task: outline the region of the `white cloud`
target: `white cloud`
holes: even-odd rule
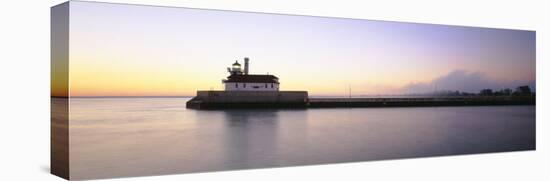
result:
[[[475,72],[464,70],[454,70],[448,74],[435,79],[430,82],[418,83],[413,83],[409,84],[401,89],[401,93],[430,93],[430,92],[446,90],[476,93],[483,89],[487,88],[497,90],[505,88],[509,88],[514,89],[519,86],[524,85],[529,85],[535,91],[535,81],[503,81],[495,80],[491,79],[482,72]]]

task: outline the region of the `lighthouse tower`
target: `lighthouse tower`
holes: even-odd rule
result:
[[[226,68],[230,74],[226,79],[222,80],[226,91],[279,91],[279,82],[277,77],[273,75],[259,75],[249,74],[249,58],[244,58],[244,73],[240,63],[237,61],[231,65],[233,66]]]

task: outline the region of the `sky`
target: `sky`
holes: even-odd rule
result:
[[[421,93],[437,90],[454,90],[476,92],[484,88],[514,88],[521,85],[535,86],[535,31],[528,31],[407,23],[350,19],[206,10],[72,1],[70,9],[69,87],[71,96],[194,96],[197,90],[223,90],[221,80],[228,76],[227,68],[237,60],[242,63],[244,57],[250,57],[250,72],[254,74],[271,74],[279,77],[281,90],[308,90],[310,95],[347,95],[350,87],[353,95],[375,95]]]

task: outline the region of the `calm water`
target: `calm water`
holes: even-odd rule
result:
[[[415,108],[362,108],[283,110],[236,110],[202,111],[185,109],[186,98],[70,98],[70,154],[71,176],[75,179],[82,179],[165,174],[300,165],[403,158],[493,152],[521,150],[535,149],[535,106],[447,107]]]

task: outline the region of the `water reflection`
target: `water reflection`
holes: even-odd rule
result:
[[[275,165],[272,158],[277,154],[278,132],[278,110],[231,110],[229,111],[224,111],[225,136],[223,141],[225,152],[225,160],[224,164],[231,167],[242,168],[263,167]]]
[[[52,173],[65,178],[68,178],[69,174],[69,119],[68,115],[69,113],[69,109],[68,98],[51,97],[51,126],[50,130],[52,134],[50,138],[51,144],[50,150],[51,168]]]
[[[184,109],[184,103],[188,100],[183,98],[152,98],[78,99],[70,99],[70,113],[71,179],[90,179],[114,177],[151,175],[289,166],[387,159],[524,150],[535,150],[535,106],[444,107],[438,108],[315,109],[297,110],[233,110],[201,111]]]

